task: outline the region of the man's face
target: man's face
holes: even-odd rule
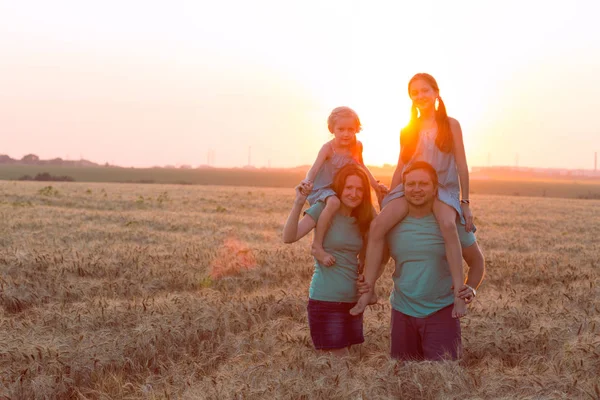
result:
[[[429,174],[424,170],[417,169],[406,174],[404,182],[405,191],[405,195],[408,203],[414,206],[422,206],[430,204],[433,205],[433,201],[436,195],[437,188],[435,187]]]

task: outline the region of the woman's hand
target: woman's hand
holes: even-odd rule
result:
[[[465,222],[465,228],[467,232],[472,232],[474,227],[473,222],[474,218],[472,212],[471,212],[469,204],[463,203],[461,203],[461,208]]]

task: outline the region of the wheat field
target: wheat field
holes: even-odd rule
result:
[[[487,274],[468,316],[462,319],[464,354],[459,362],[398,363],[388,358],[390,306],[387,297],[391,284],[391,263],[377,286],[380,303],[365,312],[365,343],[352,349],[350,358],[337,359],[314,352],[307,325],[306,304],[312,268],[309,237],[291,246],[281,243],[280,232],[293,198],[293,190],[232,187],[81,183],[0,182],[0,215],[3,233],[0,244],[0,398],[13,399],[408,399],[600,399],[600,201],[479,195],[472,196],[479,241],[487,260]]]

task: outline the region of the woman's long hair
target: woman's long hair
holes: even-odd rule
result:
[[[420,119],[419,111],[413,102],[411,109],[411,117],[408,124],[401,132],[400,138],[401,148],[401,158],[405,165],[409,162],[415,153],[419,137],[420,123]],[[435,111],[435,117],[438,129],[437,133],[436,142],[437,147],[442,151],[447,153],[451,151],[453,142],[451,129],[444,102],[440,97],[437,98],[438,106]],[[411,78],[408,85],[409,97],[410,95],[410,87],[413,82],[417,80],[424,80],[439,94],[439,88],[435,79],[430,75],[426,73],[418,73]]]
[[[358,176],[362,182],[363,188],[363,198],[360,204],[351,211],[351,215],[356,218],[361,234],[364,235],[368,232],[371,221],[374,217],[373,212],[373,207],[371,197],[371,190],[367,174],[361,166],[354,164],[348,164],[338,171],[334,178],[332,187],[341,201],[343,191],[346,184],[346,181],[349,176]]]

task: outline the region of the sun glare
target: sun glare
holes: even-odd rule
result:
[[[399,152],[399,137],[400,129],[407,123],[409,112],[409,102],[404,100],[401,93],[397,91],[365,90],[364,94],[357,96],[353,106],[359,115],[363,126],[363,131],[357,137],[364,145],[363,158],[367,165],[380,166],[384,164],[396,164]]]

